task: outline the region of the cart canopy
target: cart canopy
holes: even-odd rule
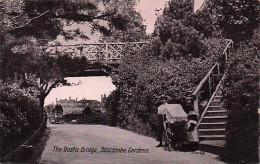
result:
[[[166,120],[171,123],[183,121],[188,121],[187,116],[187,115],[180,104],[166,104],[166,107],[163,113],[164,114],[166,114]]]

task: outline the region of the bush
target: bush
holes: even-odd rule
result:
[[[115,90],[108,96],[106,100],[105,105],[107,116],[107,124],[111,126],[117,126],[117,118],[119,106],[119,102],[120,98],[119,99],[120,94],[118,89]]]
[[[29,133],[33,132],[36,128],[40,126],[41,122],[41,109],[39,105],[39,101],[34,97],[36,88],[20,88],[21,83],[19,81],[8,83],[4,83],[0,81],[0,118],[1,126],[0,128],[1,134],[0,138],[1,142],[1,152],[4,152],[7,147],[11,145],[7,143],[13,143],[13,141],[18,141],[22,139]]]
[[[224,46],[224,41],[219,39],[204,40],[207,53],[197,58],[193,57],[182,57],[171,59],[165,61],[159,59],[157,52],[158,47],[156,42],[152,41],[151,44],[147,45],[139,52],[134,52],[130,46],[125,51],[125,55],[121,64],[116,73],[112,75],[113,82],[117,86],[117,90],[112,93],[108,98],[109,100],[106,106],[109,116],[111,125],[114,125],[147,135],[155,135],[155,131],[157,126],[157,108],[160,104],[158,97],[165,93],[173,99],[168,103],[178,103],[183,105],[184,109],[188,112],[194,108],[191,99],[191,93],[196,87],[209,70],[220,57]]]
[[[225,104],[228,111],[228,115],[226,131],[227,131],[226,138],[227,138],[226,143],[227,153],[223,157],[225,160],[237,162],[242,162],[246,163],[251,162],[258,162],[258,143],[259,133],[258,129],[259,125],[258,120],[258,114],[257,110],[259,101],[259,83],[258,74],[260,61],[258,55],[260,50],[256,48],[260,46],[256,44],[255,40],[253,40],[241,46],[237,51],[230,59],[229,68],[226,81],[225,82]]]

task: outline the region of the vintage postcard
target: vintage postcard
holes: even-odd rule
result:
[[[260,0],[95,0],[0,0],[0,154],[0,163],[60,164],[175,164],[184,163],[192,164],[217,163],[259,163],[259,74],[259,16]]]

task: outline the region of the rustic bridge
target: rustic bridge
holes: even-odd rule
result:
[[[128,46],[135,51],[141,49],[148,42],[126,42],[124,43],[93,43],[87,44],[65,45],[54,45],[41,47],[41,49],[51,56],[56,57],[66,55],[72,58],[72,59],[84,57],[86,58],[89,64],[87,69],[86,70],[77,72],[68,72],[67,75],[72,77],[75,76],[108,76],[113,68],[119,66],[121,62],[121,60],[124,55],[124,49]]]
[[[44,47],[42,48],[48,53],[52,56],[67,55],[71,56],[72,58],[81,57],[86,57],[86,59],[90,62],[99,62],[105,64],[120,64],[121,59],[123,55],[123,51],[125,47],[129,45],[130,46],[135,50],[141,49],[146,42],[130,42],[126,43],[102,43],[86,44],[66,45],[59,45]]]

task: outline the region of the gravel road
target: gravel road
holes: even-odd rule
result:
[[[65,124],[48,124],[51,130],[51,134],[41,158],[40,163],[60,164],[141,164],[145,163],[150,164],[177,164],[181,163],[190,164],[208,164],[223,163],[218,160],[216,155],[207,153],[203,155],[199,152],[191,153],[193,152],[170,152],[166,151],[162,148],[158,148],[154,147],[159,143],[153,138],[144,136],[125,130],[119,128],[102,125],[87,125]]]

